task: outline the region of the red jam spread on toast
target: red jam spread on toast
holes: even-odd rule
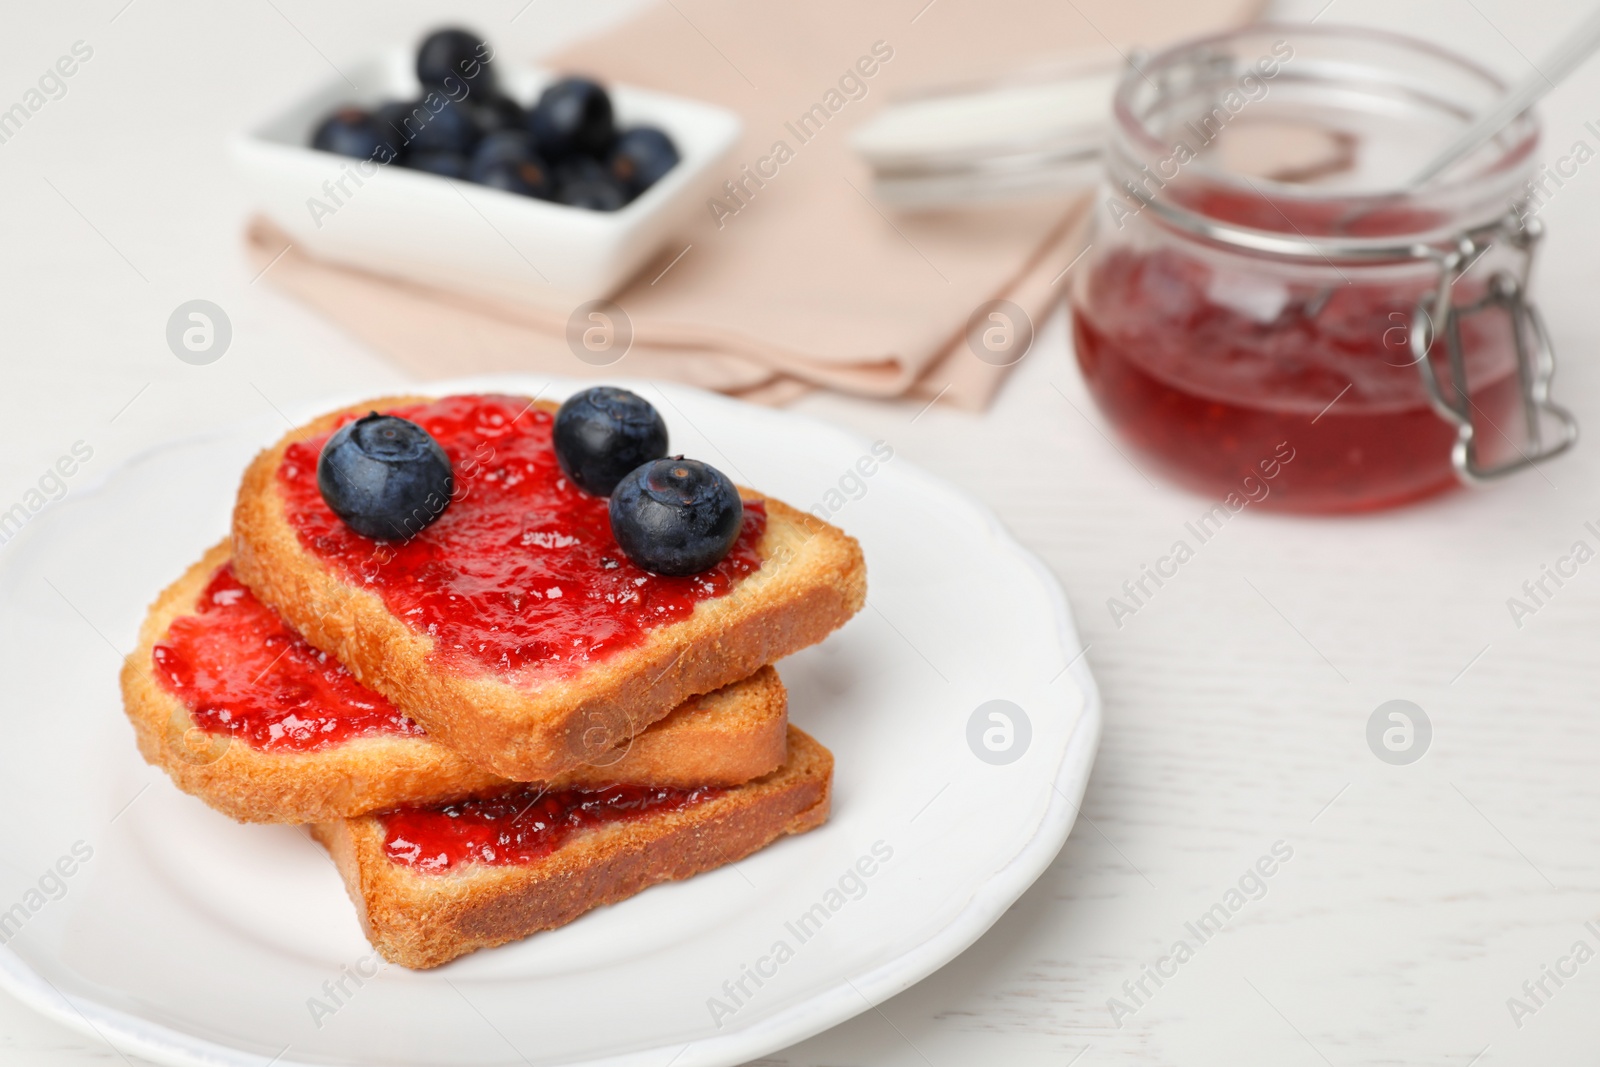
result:
[[[423,735],[423,729],[378,694],[363,687],[337,660],[313,648],[237,580],[229,563],[218,569],[197,601],[195,613],[175,619],[163,639],[154,645],[152,657],[158,682],[188,708],[196,725],[208,733],[235,736],[261,751],[306,752],[371,734]]]
[[[573,834],[587,828],[631,820],[653,813],[682,810],[725,792],[716,786],[693,789],[616,785],[604,788],[543,792],[525,787],[490,798],[465,800],[446,805],[399,808],[378,816],[384,827],[384,853],[391,862],[425,873],[441,873],[468,863],[503,866],[527,863],[550,854]]]
[[[689,577],[665,577],[641,569],[626,558],[611,534],[607,500],[578,490],[561,472],[551,441],[554,415],[521,397],[464,395],[386,411],[422,425],[450,456],[455,480],[454,497],[437,519],[406,542],[378,542],[354,532],[330,510],[317,489],[317,456],[333,431],[290,445],[277,472],[289,522],[303,548],[348,581],[376,593],[394,615],[435,640],[435,655],[445,666],[483,668],[503,674],[566,673],[640,643],[651,629],[687,617],[698,603],[726,594],[737,580],[761,567],[757,546],[766,527],[765,503],[746,501],[741,532],[730,553],[712,569]]]

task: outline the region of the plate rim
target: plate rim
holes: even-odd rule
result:
[[[1039,877],[1064,847],[1075,822],[1098,748],[1103,717],[1101,696],[1088,665],[1085,646],[1062,668],[1082,692],[1083,705],[1056,765],[1051,797],[1034,833],[1011,858],[988,874],[949,922],[913,947],[739,1029],[683,1043],[672,1042],[570,1063],[572,1067],[640,1067],[676,1050],[674,1061],[684,1067],[731,1067],[790,1046],[843,1023],[925,979],[954,960],[986,933]],[[181,1067],[327,1067],[331,1061],[304,1060],[269,1057],[196,1036],[91,999],[64,994],[6,945],[0,945],[0,989],[44,1016],[124,1052]],[[1064,657],[1081,641],[1060,579],[1037,554],[1019,541],[989,506],[959,486],[906,459],[901,470],[952,495],[979,517],[998,545],[1026,563],[1047,595]],[[595,384],[593,379],[521,373],[484,375],[398,384],[387,395],[525,390],[544,377],[549,381],[528,395],[539,399],[549,391]],[[165,440],[136,450],[77,492],[79,499],[102,491],[128,469],[166,450],[235,436],[269,420],[263,416]],[[747,402],[677,382],[620,376],[607,382],[645,385],[666,393],[685,393],[730,409],[761,409]],[[301,419],[373,398],[372,391],[345,390],[287,406]],[[872,443],[864,434],[803,412],[775,409],[770,412],[862,447]],[[14,568],[7,558],[0,558],[0,574]],[[36,522],[22,534],[36,537]]]

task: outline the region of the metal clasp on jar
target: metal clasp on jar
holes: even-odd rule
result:
[[[1429,401],[1438,415],[1456,427],[1457,438],[1452,450],[1452,464],[1463,484],[1480,486],[1564,453],[1578,440],[1578,424],[1571,413],[1550,399],[1550,386],[1555,367],[1554,355],[1542,316],[1527,296],[1527,285],[1542,226],[1535,218],[1522,219],[1513,211],[1491,230],[1461,238],[1453,248],[1430,250],[1441,274],[1433,297],[1420,299],[1414,311],[1409,340]],[[1517,457],[1495,465],[1480,464],[1460,328],[1462,317],[1501,308],[1510,318],[1528,447],[1515,447]],[[1484,296],[1470,304],[1456,307],[1453,298],[1454,283],[1496,242],[1514,248],[1522,255],[1518,271],[1500,270],[1491,277]],[[1444,360],[1435,359],[1434,342],[1437,336],[1444,337]],[[1560,433],[1547,438],[1546,429],[1553,422]]]

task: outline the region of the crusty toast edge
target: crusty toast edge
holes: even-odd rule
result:
[[[352,585],[304,550],[286,517],[276,475],[288,445],[329,431],[345,416],[422,402],[428,398],[395,396],[352,406],[317,418],[260,453],[245,472],[234,514],[235,573],[265,602],[274,607],[315,646],[337,657],[363,683],[387,696],[439,740],[479,765],[517,781],[547,779],[583,762],[600,738],[607,749],[645,729],[691,696],[719,688],[828,636],[865,604],[866,576],[860,544],[829,524],[768,497],[768,528],[759,547],[766,564],[723,597],[700,603],[690,617],[654,630],[642,643],[572,677],[519,686],[495,676],[440,669],[432,656],[433,640],[394,617],[376,594]],[[552,413],[552,402],[528,402]]]
[[[681,811],[657,812],[631,821],[582,832],[545,857],[526,865],[499,867],[479,866],[438,874],[419,873],[391,862],[383,853],[384,826],[376,816],[320,823],[311,828],[313,836],[327,848],[344,880],[366,936],[385,959],[412,969],[433,968],[475,950],[499,945],[566,924],[594,908],[623,900],[659,882],[682,879],[742,859],[784,835],[803,833],[825,823],[831,806],[832,753],[802,731],[790,726],[788,761],[772,774]]]
[[[210,550],[158,596],[142,625],[138,645],[125,661],[121,676],[124,705],[145,761],[163,769],[178,787],[232,818],[246,822],[306,823],[343,818],[398,805],[445,800],[502,787],[509,781],[480,768],[430,737],[370,736],[305,753],[263,751],[237,739],[207,732],[196,725],[187,707],[154,677],[151,654],[177,617],[191,613],[211,576],[229,559],[227,540]],[[664,786],[735,785],[770,772],[784,761],[786,750],[787,694],[775,670],[768,666],[735,684],[686,703],[650,729],[590,763],[578,765],[551,782],[552,789],[622,782]]]

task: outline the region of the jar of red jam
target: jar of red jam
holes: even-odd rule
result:
[[[1528,196],[1540,131],[1526,112],[1486,145],[1428,184],[1409,189],[1408,179],[1506,89],[1490,72],[1424,42],[1361,29],[1268,25],[1194,41],[1130,66],[1116,91],[1104,189],[1097,202],[1090,247],[1074,271],[1071,305],[1077,358],[1091,393],[1146,466],[1207,495],[1236,494],[1270,507],[1333,513],[1394,506],[1460,484],[1480,484],[1557,454],[1576,440],[1576,423],[1548,398],[1553,362],[1543,325],[1524,294],[1539,230]]]

